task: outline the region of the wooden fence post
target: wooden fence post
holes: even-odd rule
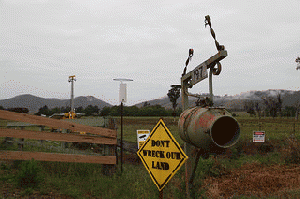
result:
[[[24,138],[20,138],[18,143],[18,147],[20,151],[22,151],[24,146]],[[21,130],[24,130],[24,127],[20,127]]]
[[[116,153],[116,149],[117,145],[103,145],[103,155],[106,156],[114,156]],[[103,171],[102,171],[104,175],[110,176],[114,174],[116,170],[116,165],[107,164],[103,164]],[[106,122],[105,120],[104,123],[106,128],[113,129],[115,130],[116,128],[115,124],[114,119],[110,118],[106,119],[109,120]]]

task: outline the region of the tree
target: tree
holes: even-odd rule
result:
[[[253,100],[246,100],[244,103],[244,108],[246,111],[246,112],[250,114],[250,116],[256,115],[255,112],[255,104]]]
[[[259,104],[259,102],[255,102],[255,108],[256,112],[258,115],[259,119],[261,119],[261,108]]]
[[[168,92],[168,94],[167,94],[172,104],[174,116],[175,116],[176,110],[177,104],[178,106],[177,100],[180,96],[180,87],[172,87]]]
[[[67,107],[60,107],[60,112],[62,113],[66,113],[70,112],[71,108],[69,106]]]
[[[110,107],[106,107],[102,108],[102,109],[100,113],[101,116],[106,116],[110,115],[111,109]]]
[[[274,97],[269,97],[263,98],[264,101],[266,106],[266,110],[267,114],[271,114],[269,115],[273,117],[273,118],[277,117],[277,114],[278,112],[281,113],[282,101],[281,96],[279,93],[276,98]]]
[[[81,106],[77,108],[76,109],[76,113],[83,113],[84,110],[82,106]]]
[[[297,100],[294,104],[295,112],[295,119],[298,120],[298,117],[300,109],[300,101],[298,98]]]
[[[41,115],[41,114],[46,115],[50,115],[51,113],[50,109],[46,106],[48,105],[46,105],[40,108],[39,109],[38,114]]]
[[[150,102],[149,104],[146,100],[143,105],[143,107],[150,106]]]
[[[138,116],[140,113],[140,109],[136,106],[128,106],[130,107],[125,106],[124,109],[124,115],[129,116]]]
[[[84,113],[88,116],[93,115],[98,115],[99,114],[99,110],[98,106],[94,105],[96,106],[89,105],[84,109]]]
[[[166,112],[165,108],[160,105],[154,105],[152,106],[142,107],[140,110],[140,115],[143,116],[166,116],[167,114],[167,110]]]
[[[280,92],[279,94],[278,92],[277,97],[276,107],[279,112],[280,116],[282,116],[281,109],[282,111],[282,98]]]
[[[61,109],[58,107],[56,107],[52,109],[51,109],[50,113],[51,112],[50,116],[51,115],[55,113],[61,113]]]

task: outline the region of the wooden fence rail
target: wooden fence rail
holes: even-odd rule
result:
[[[21,113],[17,113],[0,110],[0,118],[2,119],[23,122],[33,124],[40,127],[46,126],[57,129],[62,129],[70,133],[24,130],[25,127],[32,127],[32,125],[19,125],[21,129],[11,128],[0,128],[0,137],[10,137],[23,139],[46,140],[64,142],[81,142],[99,144],[105,147],[104,148],[105,154],[102,156],[66,154],[22,151],[8,151],[0,150],[0,159],[15,160],[29,160],[33,158],[37,160],[44,161],[74,162],[89,163],[94,163],[107,165],[108,168],[113,168],[109,165],[115,165],[117,160],[115,151],[117,143],[117,133],[115,129],[111,129],[100,127],[95,127],[74,123],[70,120],[67,121],[54,119]],[[78,132],[87,132],[83,135],[79,134]],[[39,128],[42,130],[45,128]],[[109,124],[111,124],[110,120]]]
[[[114,138],[118,137],[117,136],[116,130],[99,127],[95,127],[83,125],[81,124],[73,123],[70,121],[60,120],[49,118],[33,115],[21,113],[17,113],[1,110],[0,111],[0,118],[2,119],[16,121],[24,122],[38,125],[43,126],[47,126],[53,128],[69,129],[70,131],[77,132],[88,132],[92,134],[104,136],[105,137]]]
[[[33,157],[35,160],[44,161],[48,161],[67,162],[88,163],[106,164],[110,165],[111,164],[116,164],[116,161],[115,156],[93,156],[81,155],[65,154],[51,153],[37,152],[17,151],[1,151],[0,154],[0,159],[13,160],[31,160]]]

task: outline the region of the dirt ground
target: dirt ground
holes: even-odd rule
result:
[[[298,198],[293,194],[297,193],[299,198],[300,182],[300,169],[299,165],[292,165],[288,166],[284,165],[275,165],[267,166],[259,164],[254,163],[252,164],[247,164],[238,169],[232,170],[229,174],[216,178],[211,177],[204,180],[204,185],[206,192],[207,196],[211,198],[230,198],[234,196],[244,195],[245,196],[255,196],[260,198],[268,196],[268,197],[272,196],[282,198]]]
[[[298,198],[300,194],[300,165],[265,165],[257,163],[253,163],[251,164],[246,164],[238,169],[233,169],[228,173],[222,176],[217,178],[211,177],[206,178],[201,188],[204,188],[206,191],[206,195],[210,198],[231,198],[235,196],[249,196],[247,197],[254,196],[260,198],[266,197],[287,198]],[[129,155],[124,155],[124,160],[126,163],[137,164],[141,163],[138,158],[134,155]]]

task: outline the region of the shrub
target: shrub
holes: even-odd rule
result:
[[[34,188],[38,186],[42,181],[43,180],[41,170],[37,163],[34,159],[31,160],[22,162],[20,170],[16,176],[16,182],[19,187],[26,188]]]
[[[285,149],[283,151],[283,157],[286,164],[300,164],[300,145],[297,139],[293,138],[288,138],[287,141]]]
[[[219,177],[226,174],[230,173],[230,170],[225,166],[227,165],[222,164],[216,157],[210,156],[210,158],[205,160],[201,158],[200,159],[198,164],[199,164],[197,168],[199,168],[200,172],[200,177],[203,178],[207,177],[208,176],[215,177]]]
[[[260,145],[258,149],[259,153],[264,154],[271,152],[274,152],[274,148],[275,148],[272,143],[268,142],[265,142],[261,145]]]
[[[209,168],[207,174],[209,176],[215,177],[219,177],[221,176],[229,173],[229,171],[226,167],[226,166],[219,162],[220,161],[216,158],[210,158],[208,162],[208,165],[207,165]]]

